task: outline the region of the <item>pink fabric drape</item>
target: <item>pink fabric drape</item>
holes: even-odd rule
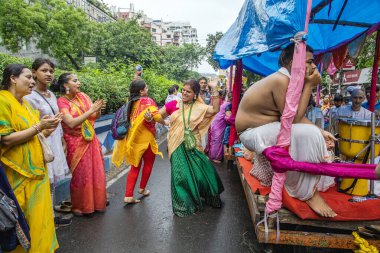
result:
[[[243,69],[242,62],[241,60],[237,60],[236,65],[234,83],[232,98],[232,118],[235,118],[239,104],[241,91],[242,87],[242,75]],[[230,128],[229,146],[232,146],[237,138],[237,135],[235,126],[233,123]]]
[[[380,55],[380,36],[379,31],[377,31],[376,42],[375,53],[373,67],[372,71],[371,90],[370,100],[369,109],[372,112],[374,112],[376,100],[376,88],[378,76],[378,63]]]
[[[299,100],[302,92],[305,72],[306,50],[306,45],[304,41],[300,41],[297,46],[297,50],[294,50],[293,61],[292,65],[290,82],[287,91],[284,111],[281,117],[281,127],[277,141],[277,145],[284,148],[289,146],[290,144],[291,131],[292,123],[297,112]],[[287,176],[283,173],[275,173],[272,180],[271,192],[269,195],[269,199],[266,205],[266,212],[269,214],[280,209],[282,204],[282,189]],[[308,0],[306,12],[304,32],[308,33],[308,25],[310,17],[312,0]]]
[[[301,162],[293,160],[290,155],[289,152],[278,146],[273,146],[265,149],[263,153],[268,160],[271,164],[272,168],[275,172],[282,173],[289,171],[293,171],[304,172],[317,175],[325,175],[335,177],[353,178],[372,179],[377,179],[375,171],[376,165],[374,164],[359,164],[337,163],[315,163]]]

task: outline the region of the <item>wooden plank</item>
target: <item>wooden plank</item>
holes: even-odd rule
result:
[[[300,245],[308,247],[332,248],[341,249],[354,249],[356,248],[353,242],[353,236],[350,234],[337,234],[325,233],[307,232],[297,231],[281,230],[280,239],[278,243],[276,243],[276,229],[269,229],[268,237],[268,241],[265,243],[265,233],[264,226],[260,225],[256,231],[258,240],[261,243],[279,244],[294,245]],[[380,240],[368,240],[368,242],[378,248],[380,248]]]
[[[242,169],[239,163],[238,162],[237,166],[239,174],[243,187],[244,192],[246,197],[246,201],[247,201],[254,227],[260,218],[260,213],[256,204],[254,200],[254,195],[251,190],[251,189],[245,179],[243,174]]]
[[[303,220],[301,219],[293,213],[288,210],[284,208],[279,209],[280,217],[280,224],[289,224],[307,226],[336,229],[345,230],[349,230],[351,231],[356,229],[360,226],[372,225],[370,224],[380,225],[380,221],[338,221],[314,220]],[[265,209],[265,204],[268,196],[264,196],[257,194],[254,195],[258,197],[257,205],[260,213],[263,214]]]

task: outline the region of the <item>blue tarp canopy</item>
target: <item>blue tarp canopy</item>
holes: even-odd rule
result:
[[[270,74],[278,69],[278,58],[280,53],[279,49],[289,44],[296,33],[304,30],[307,4],[307,0],[246,0],[237,19],[217,44],[214,53],[214,59],[219,62],[221,68],[225,69],[234,63],[237,59],[242,59],[243,67],[255,73],[265,76]],[[329,51],[353,40],[380,23],[380,0],[313,0],[307,42],[314,50],[316,54]]]

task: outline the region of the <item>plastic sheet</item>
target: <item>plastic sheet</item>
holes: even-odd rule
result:
[[[278,50],[282,47],[286,46],[297,32],[304,30],[307,0],[246,0],[235,22],[225,34],[216,46],[214,54],[214,59],[219,62],[221,68],[226,68],[232,64],[238,59],[242,59],[244,68],[254,72],[265,76],[270,74],[278,69],[277,61],[279,54]],[[344,0],[337,0],[331,1],[331,9],[329,14],[329,0],[313,0],[307,44],[314,48],[316,54],[332,50],[357,38],[368,31],[371,28],[380,22],[380,1],[366,0],[350,0],[345,7],[339,20],[340,24],[333,30],[334,24],[343,6]],[[269,62],[268,59],[274,59]]]

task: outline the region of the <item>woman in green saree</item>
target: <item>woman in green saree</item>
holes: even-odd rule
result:
[[[209,205],[220,208],[222,204],[220,194],[224,189],[223,185],[215,169],[210,161],[204,153],[201,144],[201,136],[207,133],[209,127],[213,117],[219,110],[219,96],[216,83],[211,84],[213,100],[210,106],[206,105],[199,96],[200,87],[196,80],[190,80],[185,82],[182,91],[182,101],[173,100],[160,109],[159,112],[164,118],[170,115],[171,126],[169,131],[168,144],[168,151],[172,169],[171,172],[171,185],[172,205],[174,214],[181,217],[189,215],[204,209],[204,202]],[[152,114],[148,111],[145,115],[145,119],[148,121],[154,120]]]

